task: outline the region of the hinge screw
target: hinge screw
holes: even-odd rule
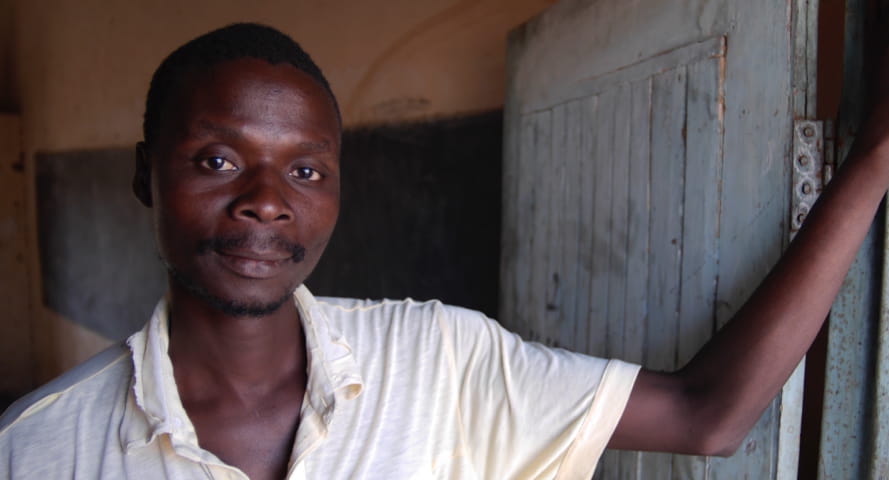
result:
[[[807,137],[811,137],[815,136],[815,129],[811,126],[806,126],[803,130],[803,134]]]
[[[806,155],[800,155],[798,158],[798,164],[803,167],[805,167],[809,165],[809,157]]]
[[[801,188],[803,195],[808,195],[813,192],[812,191],[812,186],[810,183],[806,182],[807,183],[803,183]]]

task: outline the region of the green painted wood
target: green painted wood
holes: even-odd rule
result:
[[[687,138],[687,148],[685,162],[685,197],[699,200],[685,203],[683,220],[683,232],[680,303],[677,342],[677,366],[684,365],[715,332],[716,290],[719,257],[718,242],[722,162],[722,121],[718,98],[724,94],[720,77],[720,62],[699,62],[688,67],[688,97],[686,107],[685,129]],[[673,478],[707,478],[710,466],[708,457],[676,456],[673,463]]]
[[[532,338],[545,343],[552,338],[554,332],[546,327],[546,293],[550,278],[548,264],[552,256],[551,236],[549,231],[550,219],[554,214],[551,202],[553,195],[553,184],[556,176],[551,170],[553,164],[552,157],[552,111],[544,111],[536,114],[535,135],[535,149],[532,168],[527,176],[534,195],[534,202],[530,217],[531,223],[531,253],[528,260],[531,265],[530,290],[540,294],[526,296],[529,300],[529,321],[532,326]]]
[[[574,293],[578,291],[579,269],[577,259],[579,255],[582,194],[584,187],[581,175],[577,174],[584,166],[581,144],[583,125],[583,102],[575,101],[558,108],[557,112],[562,118],[562,124],[565,134],[559,141],[557,156],[562,155],[565,159],[565,166],[563,172],[564,185],[563,212],[564,224],[561,249],[562,259],[559,296],[554,304],[559,314],[558,323],[559,332],[558,345],[568,348],[575,348],[576,337],[573,319],[576,318],[577,302]]]
[[[624,357],[624,327],[626,320],[626,306],[628,267],[629,209],[631,181],[630,172],[630,145],[633,140],[630,121],[632,112],[630,108],[632,91],[629,84],[623,82],[616,90],[616,100],[618,107],[613,109],[613,139],[611,155],[612,174],[611,178],[612,200],[609,228],[611,246],[608,273],[616,279],[609,285],[610,290],[607,320],[607,342],[605,355],[611,357]]]
[[[594,124],[590,126],[596,138],[596,148],[593,153],[595,170],[594,174],[592,216],[583,220],[591,222],[592,242],[581,247],[591,250],[591,278],[589,294],[590,299],[586,317],[590,325],[585,351],[598,356],[607,356],[608,334],[607,325],[609,302],[609,290],[616,279],[609,270],[611,251],[611,226],[612,182],[611,174],[613,163],[612,159],[614,126],[613,121],[614,109],[618,107],[615,92],[610,89],[599,95],[597,114]]]
[[[608,310],[607,314],[603,319],[606,323],[606,334],[605,357],[623,357],[623,324],[626,316],[625,311],[628,225],[629,161],[629,146],[631,134],[629,126],[631,91],[629,85],[623,82],[615,90],[616,108],[612,108],[611,129],[612,142],[610,155],[611,173],[611,195],[612,199],[607,232],[610,236],[609,241],[610,246],[609,253],[608,274],[611,279],[609,283]],[[621,468],[621,453],[617,451],[606,451],[601,462],[603,471],[619,472]]]
[[[648,216],[650,205],[650,183],[638,180],[649,176],[651,151],[649,142],[638,140],[650,138],[651,124],[651,79],[642,79],[631,84],[631,97],[629,117],[631,136],[629,155],[628,223],[626,292],[623,325],[622,356],[625,360],[641,364],[644,358],[646,324],[648,312],[648,278],[650,231]],[[641,452],[620,451],[621,464],[618,472],[612,472],[611,476],[629,480],[640,478],[639,471]]]
[[[549,182],[550,205],[549,209],[548,244],[546,263],[546,286],[544,312],[545,322],[544,329],[549,333],[546,343],[552,346],[562,346],[562,336],[563,284],[571,271],[571,266],[564,263],[566,254],[573,247],[576,256],[576,246],[577,202],[568,202],[569,186],[566,172],[572,160],[569,153],[570,145],[567,141],[569,130],[567,124],[567,105],[560,105],[553,109],[551,116],[552,122],[552,137],[550,159],[551,167],[545,169]],[[570,242],[570,232],[574,232],[575,240]],[[573,225],[569,224],[569,219],[573,219]]]
[[[534,212],[533,196],[534,192],[534,184],[527,173],[533,165],[535,150],[536,132],[535,134],[536,118],[528,116],[521,119],[520,149],[518,153],[518,166],[516,196],[517,211],[515,220],[516,224],[515,231],[517,247],[515,261],[515,287],[514,300],[507,310],[501,310],[502,321],[511,325],[516,332],[531,339],[532,326],[529,322],[529,317],[526,313],[531,308],[530,296],[525,293],[530,290],[531,274],[531,264],[525,260],[530,258],[532,254],[532,232],[530,222]]]
[[[504,324],[527,336],[591,354],[620,357],[656,369],[677,369],[733,314],[776,260],[787,241],[790,181],[792,59],[795,46],[790,4],[762,0],[672,0],[625,2],[614,0],[565,0],[511,34],[507,114],[507,125],[515,125],[518,152],[505,158],[504,171],[515,177],[517,208],[503,207],[518,216],[503,223],[517,227],[504,231],[504,245],[517,245],[515,254],[502,256],[504,284],[516,285],[500,298]],[[766,412],[737,455],[727,460],[634,452],[607,452],[596,478],[656,478],[778,478],[781,399]],[[549,116],[549,158],[539,156],[539,117]],[[534,206],[548,205],[550,216],[544,221],[524,203],[529,196]],[[534,189],[557,189],[548,195]]]
[[[581,168],[579,175],[581,182],[580,227],[578,247],[578,279],[577,290],[573,294],[575,305],[576,317],[568,320],[574,326],[576,334],[575,344],[571,347],[577,351],[586,351],[587,346],[588,332],[592,329],[591,322],[587,321],[579,322],[578,318],[588,319],[590,300],[589,294],[592,276],[593,254],[589,246],[593,244],[593,231],[592,222],[588,220],[593,218],[593,189],[589,187],[595,184],[596,170],[593,160],[596,149],[596,136],[593,127],[599,106],[597,97],[591,97],[585,100],[581,100],[582,117],[581,150]]]
[[[684,66],[655,76],[652,83],[651,178],[651,202],[649,214],[651,233],[649,247],[650,255],[648,293],[649,316],[646,328],[646,350],[643,365],[654,370],[676,370],[678,335],[681,264],[682,226],[685,161],[684,124],[685,110],[686,74]],[[641,456],[640,478],[662,479],[667,480],[672,478],[673,455],[660,453],[651,453]]]
[[[510,102],[504,105],[503,127],[503,158],[512,160],[502,162],[501,241],[498,310],[500,319],[515,325],[516,321],[507,320],[507,315],[514,315],[515,307],[507,311],[499,310],[503,305],[516,305],[518,290],[517,258],[521,236],[518,231],[519,217],[519,173],[520,169],[518,161],[525,137],[522,135],[524,122],[521,117],[514,102]],[[514,76],[512,70],[521,52],[521,43],[514,37],[507,47],[507,76]],[[511,89],[512,85],[508,84],[506,88]],[[509,97],[514,93],[507,93]]]

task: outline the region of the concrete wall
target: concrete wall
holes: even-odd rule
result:
[[[29,299],[29,313],[0,317],[0,337],[24,330],[31,341],[24,349],[0,350],[0,362],[21,372],[15,387],[40,383],[79,362],[111,341],[74,323],[44,306],[36,239],[35,159],[39,155],[129,147],[139,140],[144,97],[153,69],[173,48],[203,32],[236,21],[258,21],[278,27],[298,40],[323,68],[339,98],[347,127],[370,126],[467,115],[501,108],[503,100],[506,32],[552,4],[553,0],[334,0],[322,2],[303,0],[242,2],[234,0],[153,1],[71,0],[0,0],[0,111],[18,112],[20,125],[21,174],[12,176],[0,167],[0,191],[17,185],[24,201],[15,212],[27,227],[16,231],[16,240],[26,250],[23,270],[29,281],[7,282],[19,298]],[[0,263],[3,278],[13,278],[5,263]]]

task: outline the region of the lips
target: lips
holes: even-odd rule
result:
[[[270,278],[276,275],[284,269],[286,265],[293,262],[293,256],[285,252],[268,252],[220,250],[215,250],[215,255],[226,268],[238,275],[244,277],[258,279]]]
[[[300,263],[305,256],[305,248],[301,245],[274,234],[264,234],[254,231],[246,233],[211,237],[199,242],[197,252],[199,256],[211,256],[221,263],[226,269],[241,277],[256,279],[269,278],[275,276],[283,270],[291,263]]]

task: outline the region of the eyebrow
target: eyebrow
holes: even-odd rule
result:
[[[237,141],[243,139],[244,135],[236,129],[212,123],[206,120],[200,120],[193,134],[199,138],[205,138],[212,135],[218,136],[227,141]],[[330,142],[325,139],[320,141],[308,141],[300,142],[299,147],[307,153],[322,153],[331,151]]]
[[[197,128],[193,133],[196,137],[203,138],[214,135],[230,141],[239,140],[243,138],[243,135],[237,130],[227,127],[215,124],[205,120],[200,120],[197,124]]]

